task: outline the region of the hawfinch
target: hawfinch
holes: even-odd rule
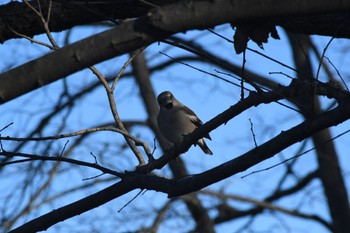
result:
[[[202,122],[193,111],[183,104],[176,99],[171,92],[167,91],[163,91],[157,98],[160,109],[157,119],[158,126],[163,137],[168,141],[172,143],[179,143],[183,140],[183,136],[188,134],[192,132],[197,128],[203,124]],[[212,155],[213,154],[206,144],[203,138],[200,138],[196,143],[203,151],[206,154]],[[209,133],[203,137],[205,137],[211,140]]]

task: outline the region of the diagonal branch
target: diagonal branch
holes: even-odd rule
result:
[[[155,9],[146,15],[133,20],[125,21],[115,28],[80,41],[54,52],[15,68],[0,75],[0,104],[13,99],[28,92],[53,82],[63,77],[110,58],[134,51],[137,49],[168,37],[176,33],[196,29],[204,29],[225,23],[236,21],[253,20],[272,17],[285,17],[289,16],[344,12],[350,9],[350,1],[335,2],[331,0],[326,0],[322,1],[314,0],[306,2],[302,0],[286,1],[268,1],[252,0],[248,1],[234,0],[232,1],[220,0],[211,1],[207,0],[204,1],[180,1],[173,4],[163,6]],[[21,32],[15,28],[12,28],[16,31]],[[16,89],[12,88],[16,85]]]
[[[0,103],[6,102],[24,94],[60,79],[68,75],[100,62],[116,56],[121,55],[147,45],[155,41],[151,34],[156,35],[161,38],[164,33],[160,30],[153,30],[152,26],[147,25],[147,21],[139,19],[126,22],[111,30],[104,32],[57,50],[42,57],[15,68],[0,75]]]
[[[267,159],[272,157],[281,151],[294,144],[326,128],[337,125],[349,119],[350,117],[350,102],[349,99],[345,102],[344,102],[334,109],[319,115],[313,119],[309,119],[294,127],[286,131],[281,133],[274,138],[263,144],[255,148],[241,156],[200,174],[199,174],[184,178],[177,183],[169,197],[178,196],[190,192],[196,191],[201,189],[235,174],[244,171],[253,166]]]
[[[185,177],[181,179],[169,179],[150,174],[140,173],[140,169],[135,172],[126,173],[121,181],[98,192],[92,195],[48,213],[29,222],[10,232],[33,232],[43,230],[59,222],[90,210],[108,202],[135,189],[145,189],[158,191],[168,194],[168,197],[175,197],[196,191],[243,171],[263,161],[272,157],[286,148],[326,128],[340,124],[350,118],[350,101],[349,94],[344,92],[338,91],[339,96],[343,92],[343,97],[336,108],[320,114],[313,118],[308,119],[296,126],[286,131],[281,133],[272,139],[238,157],[202,173]],[[281,88],[280,93],[262,93],[251,95],[234,106],[232,111],[228,110],[220,114],[199,128],[187,137],[171,151],[178,154],[187,150],[191,144],[201,137],[221,124],[223,124],[234,117],[238,110],[243,110],[247,108],[248,103],[250,107],[275,99],[282,98],[281,95],[288,97],[297,94],[301,86],[292,83],[290,87]],[[320,82],[316,89],[317,94],[332,95],[332,90]],[[175,158],[174,154],[167,152],[164,156],[169,159]],[[306,83],[299,83],[302,87],[307,88]],[[159,160],[164,160],[160,158],[154,162],[159,164]],[[241,106],[241,102],[247,106]],[[312,88],[313,84],[308,87]]]
[[[298,33],[310,33],[329,35],[333,32],[334,27],[348,20],[348,14],[335,14],[333,13],[346,12],[349,10],[349,1],[313,0],[288,0],[283,1],[265,0],[266,1],[254,0],[245,1],[239,0],[223,1],[203,0],[199,1],[193,0],[180,1],[176,0],[118,1],[69,1],[55,0],[52,4],[52,9],[50,22],[49,26],[53,32],[58,32],[74,26],[109,20],[113,23],[117,23],[117,19],[136,18],[146,14],[152,9],[161,9],[166,5],[171,5],[167,8],[173,12],[168,16],[176,16],[171,19],[175,25],[193,22],[201,12],[202,8],[197,8],[211,6],[209,14],[205,16],[206,22],[218,18],[217,12],[222,12],[222,17],[229,17],[225,20],[233,22],[241,22],[244,20],[260,20],[265,18],[273,19],[283,24]],[[33,12],[29,11],[23,2],[11,2],[5,5],[0,5],[0,43],[12,38],[18,37],[7,28],[12,27],[17,31],[31,37],[39,34],[44,33],[43,28],[38,25]],[[47,12],[48,4],[49,1],[39,1],[45,3],[40,6],[43,12]],[[342,36],[349,38],[348,26],[342,32]],[[36,1],[32,1],[33,8],[38,8]],[[316,18],[314,14],[322,14],[326,14]],[[298,18],[294,18],[290,16],[301,16]],[[195,21],[200,22],[197,18]],[[319,23],[320,19],[323,23]],[[178,23],[175,21],[182,21]]]
[[[326,96],[329,98],[333,98],[341,102],[345,98],[349,98],[350,94],[340,89],[338,89],[318,81],[316,87],[314,82],[301,82],[294,79],[289,86],[285,87],[282,86],[274,91],[258,93],[252,91],[249,96],[231,107],[200,127],[190,134],[184,137],[184,140],[179,144],[175,144],[173,148],[169,150],[159,158],[153,161],[153,168],[160,169],[164,166],[171,160],[176,158],[182,153],[186,152],[197,140],[223,124],[225,124],[230,120],[244,111],[252,107],[265,103],[265,104],[287,98],[287,99],[294,98],[298,96],[308,95],[314,93],[315,89],[316,88],[316,94]],[[142,173],[147,172],[148,165],[141,166],[136,170]]]

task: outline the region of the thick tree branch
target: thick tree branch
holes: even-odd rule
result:
[[[333,1],[331,0],[321,1],[314,0],[306,2],[302,0],[286,1],[264,1],[254,0],[246,1],[236,0],[230,1],[222,0],[208,1],[183,1],[157,8],[152,11],[148,14],[135,20],[128,21],[121,23],[118,27],[83,40],[49,54],[4,73],[0,75],[0,103],[3,103],[44,85],[46,85],[70,74],[110,58],[133,51],[156,41],[166,38],[175,33],[195,29],[203,29],[229,22],[238,22],[241,20],[250,20],[275,17],[288,17],[307,14],[308,15],[327,13],[336,13],[350,10],[350,1]],[[16,89],[12,88],[16,85]]]
[[[290,99],[302,96],[315,94],[325,96],[329,98],[333,98],[341,102],[342,102],[344,98],[349,98],[349,93],[320,82],[315,83],[313,82],[302,82],[295,80],[287,87],[281,87],[273,91],[259,93],[253,92],[246,98],[231,107],[191,133],[191,134],[185,136],[183,141],[179,144],[175,144],[173,148],[169,150],[162,156],[154,161],[153,162],[153,168],[160,169],[173,159],[179,156],[179,154],[186,152],[198,139],[209,133],[221,125],[226,123],[230,120],[244,111],[254,106],[257,106],[264,103],[269,103],[283,99]],[[148,171],[148,165],[138,167],[138,172],[144,173]]]
[[[188,176],[181,179],[174,180],[147,174],[137,172],[127,173],[122,181],[107,188],[97,193],[69,205],[65,206],[31,221],[12,231],[13,232],[33,232],[43,230],[59,222],[92,209],[137,188],[159,191],[167,193],[169,197],[173,197],[182,195],[199,190],[210,185],[247,169],[267,159],[272,157],[284,149],[326,128],[340,124],[350,118],[350,97],[344,97],[336,108],[310,119],[306,120],[298,125],[286,131],[281,133],[267,142],[236,158],[214,168],[199,174]],[[221,121],[221,125],[227,121],[226,117],[233,117],[226,111],[213,119],[194,132],[190,135],[191,139],[202,136],[197,134],[200,133],[204,134],[212,122]],[[175,148],[186,147],[188,143],[186,139]],[[267,99],[261,98],[263,103]],[[294,91],[298,91],[297,87]],[[253,99],[255,97],[247,97]]]
[[[349,21],[349,14],[341,14],[341,12],[348,12],[349,6],[348,1],[321,1],[313,0],[306,1],[300,0],[278,1],[269,0],[261,1],[257,0],[209,1],[210,0],[202,1],[190,0],[185,1],[165,0],[149,0],[147,5],[144,1],[137,1],[133,0],[125,1],[60,1],[57,0],[52,3],[51,20],[49,25],[51,32],[57,32],[70,28],[74,26],[108,20],[114,22],[118,22],[114,19],[136,18],[146,14],[152,9],[168,5],[172,13],[167,12],[163,15],[175,25],[179,25],[188,22],[192,22],[195,16],[195,21],[198,21],[197,15],[209,4],[213,6],[207,17],[207,21],[215,20],[216,15],[214,11],[219,10],[223,12],[222,18],[226,17],[226,21],[232,21],[237,22],[259,20],[268,18],[296,32],[321,34],[324,35],[332,35],[334,32],[333,28],[338,26],[343,23]],[[18,37],[13,31],[29,36],[37,35],[44,32],[33,13],[26,7],[24,3],[16,2],[12,2],[5,5],[0,6],[0,43],[5,41],[5,40]],[[349,38],[350,34],[349,24],[340,31],[339,36],[344,36]],[[48,1],[41,1],[41,8],[45,15],[48,11]],[[319,17],[315,21],[315,14],[327,14]],[[34,8],[38,8],[36,1],[31,2]],[[194,8],[195,15],[191,9],[195,5],[204,7]],[[296,18],[290,16],[301,16]],[[323,23],[319,23],[321,19]]]
[[[151,35],[152,27],[148,26],[146,21],[136,20],[127,22],[122,24],[116,28],[81,41],[58,50],[0,75],[0,103],[3,103],[35,89],[43,86],[84,68],[118,55],[131,51],[137,48],[145,46],[154,41],[154,39]],[[153,33],[161,37],[161,31],[156,30]]]
[[[156,6],[161,6],[176,1],[174,0],[148,0],[146,5],[143,1],[134,0],[122,1],[83,1],[61,0],[52,0],[51,14],[49,26],[51,32],[59,32],[73,27],[78,25],[89,24],[104,21],[110,21],[114,23],[119,23],[115,19],[135,18],[146,14],[148,11]],[[14,2],[14,1],[4,5],[0,5],[0,44],[9,39],[21,37],[21,36],[13,32],[13,31],[30,37],[44,33],[44,29],[38,20],[37,15],[22,2]],[[45,17],[48,12],[49,4],[49,0],[41,0],[40,3],[40,8]],[[39,8],[38,3],[39,1],[30,1],[30,3],[35,9]]]
[[[15,229],[9,232],[16,233],[28,233],[42,231],[59,222],[90,210],[99,206],[115,198],[133,190],[135,188],[132,183],[121,181],[101,191],[82,199],[78,201],[57,209],[42,216],[30,221]]]
[[[273,156],[288,147],[326,128],[340,124],[350,118],[350,101],[346,101],[333,110],[322,114],[312,119],[307,120],[291,129],[282,133],[269,141],[239,157],[212,169],[197,175],[186,177],[179,181],[178,184],[169,195],[169,197],[178,196],[190,192],[196,191],[202,188],[210,185],[237,173],[245,170]]]

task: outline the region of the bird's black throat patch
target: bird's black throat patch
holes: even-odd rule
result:
[[[169,110],[170,109],[173,107],[173,103],[167,103],[169,104],[165,105],[165,108]]]

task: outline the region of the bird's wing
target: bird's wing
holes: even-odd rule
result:
[[[181,110],[185,112],[185,113],[190,119],[192,123],[198,127],[203,125],[203,123],[198,117],[192,110],[185,106],[184,106],[180,108],[182,109]],[[211,138],[209,134],[203,136],[211,140]]]
[[[185,106],[182,106],[180,110],[184,112],[190,119],[192,123],[193,123],[198,127],[204,124],[202,122],[192,110]]]

